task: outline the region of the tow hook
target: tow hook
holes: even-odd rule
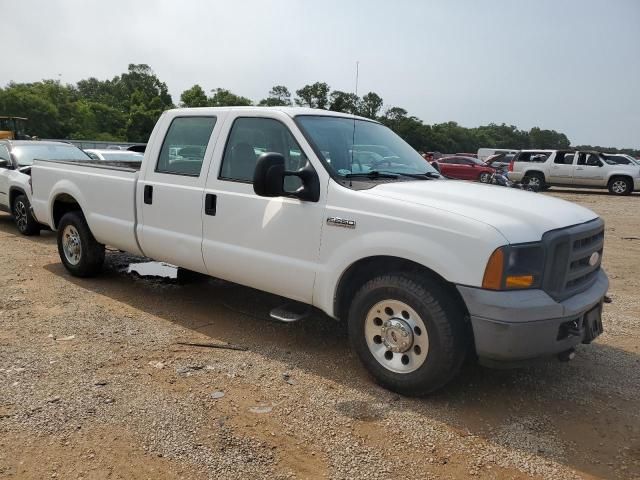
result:
[[[576,354],[575,350],[576,349],[572,348],[570,349],[565,351],[558,354],[558,360],[564,362],[568,362],[573,359],[575,358]]]

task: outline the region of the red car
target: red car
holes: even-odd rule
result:
[[[487,184],[495,170],[476,158],[460,156],[450,156],[448,157],[442,157],[431,163],[443,176],[463,180],[476,180]]]

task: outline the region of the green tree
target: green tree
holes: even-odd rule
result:
[[[329,110],[334,111],[353,114],[359,114],[360,99],[355,93],[348,93],[336,90],[331,93],[329,102]]]
[[[362,116],[367,117],[372,119],[376,119],[383,105],[383,100],[380,96],[373,92],[370,92],[363,96],[360,105],[360,109],[359,114]]]
[[[226,89],[218,88],[213,90],[212,89],[213,96],[209,98],[209,105],[214,107],[225,106],[248,106],[252,105],[252,101],[248,98],[236,95]]]
[[[317,82],[313,84],[304,86],[304,87],[296,91],[297,98],[295,100],[296,105],[312,108],[327,109],[328,103],[328,96],[330,89],[329,84],[322,82]]]
[[[204,107],[209,105],[208,99],[205,92],[200,85],[196,84],[189,89],[183,91],[180,98],[182,107]]]
[[[267,98],[261,100],[258,105],[263,106],[292,106],[291,94],[287,87],[280,85],[276,85],[270,90]]]
[[[570,142],[566,135],[553,130],[543,130],[537,127],[533,127],[529,132],[529,144],[530,148],[553,149],[564,149],[569,148]]]

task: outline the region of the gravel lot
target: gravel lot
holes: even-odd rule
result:
[[[522,370],[489,370],[470,363],[456,381],[440,393],[425,399],[403,398],[374,385],[349,349],[344,327],[320,316],[290,325],[269,321],[268,312],[280,299],[216,280],[183,282],[135,276],[122,271],[129,262],[141,260],[110,251],[104,275],[87,281],[70,277],[60,263],[52,231],[33,238],[20,237],[7,214],[0,216],[0,478],[172,479],[241,478],[463,478],[640,478],[640,224],[640,195],[617,198],[605,194],[555,190],[551,194],[587,206],[602,215],[607,223],[604,263],[611,279],[612,303],[605,306],[605,333],[592,346],[580,346],[576,359],[568,363],[550,362]],[[177,342],[229,343],[245,347],[246,351],[183,346]]]

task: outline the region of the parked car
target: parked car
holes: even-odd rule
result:
[[[50,161],[36,161],[32,170],[33,202],[36,217],[56,231],[61,262],[72,275],[83,277],[99,274],[105,258],[105,245],[275,294],[317,309],[336,319],[346,321],[352,346],[378,383],[403,394],[423,394],[439,389],[457,374],[467,355],[478,356],[484,365],[503,365],[548,355],[572,356],[575,345],[590,342],[602,332],[601,311],[609,280],[600,265],[604,239],[604,223],[593,211],[555,198],[509,188],[496,188],[443,179],[418,153],[388,128],[370,119],[323,110],[279,107],[177,109],[163,112],[153,131],[140,169]],[[171,149],[199,145],[203,152],[198,159],[171,158]],[[271,312],[274,318],[289,322],[303,317],[298,308],[284,306]]]
[[[84,152],[95,160],[103,160],[123,162],[141,162],[143,158],[143,154],[136,152],[126,150],[104,149],[85,149]]]
[[[618,195],[627,195],[640,188],[640,166],[633,164],[624,165],[613,161],[608,161],[600,152],[586,151],[558,150],[523,150],[516,155],[510,165],[508,176],[511,181],[521,181],[541,189],[553,186],[560,186],[598,188],[608,188],[610,193]]]
[[[14,220],[20,232],[25,235],[33,235],[39,233],[41,226],[33,216],[30,200],[31,193],[30,184],[30,172],[34,159],[77,160],[89,160],[88,156],[78,148],[70,144],[59,142],[18,140],[1,140],[0,145],[0,210],[13,214]]]
[[[465,180],[476,180],[484,183],[488,183],[495,169],[486,165],[485,163],[475,158],[458,156],[441,157],[431,164],[443,175],[450,178]]]

